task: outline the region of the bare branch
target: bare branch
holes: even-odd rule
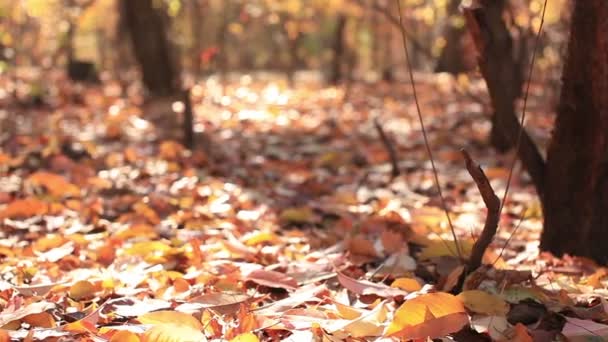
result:
[[[467,169],[477,186],[487,209],[487,214],[483,230],[480,236],[475,243],[472,250],[471,256],[469,260],[467,273],[471,273],[481,266],[483,255],[485,251],[492,241],[496,233],[499,220],[499,212],[501,205],[500,200],[494,191],[484,172],[478,164],[474,162],[466,150],[461,150],[464,157]]]
[[[373,123],[389,156],[392,168],[391,173],[392,178],[398,177],[400,173],[397,154],[393,144],[389,137],[387,136],[383,128],[378,119],[379,118],[374,118]]]

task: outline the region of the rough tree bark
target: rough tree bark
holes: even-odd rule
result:
[[[170,44],[167,38],[166,23],[162,15],[153,5],[154,0],[122,0],[124,20],[129,32],[133,48],[134,54],[141,68],[143,80],[145,86],[153,97],[173,95],[179,90],[177,66],[171,58]]]
[[[565,253],[590,257],[599,262],[604,263],[608,262],[608,252],[605,241],[608,236],[608,0],[576,0],[572,20],[568,54],[562,77],[563,82],[561,95],[553,137],[548,150],[544,203],[544,228],[541,238],[541,249],[560,255]]]
[[[513,40],[502,17],[505,6],[505,0],[479,0],[478,7],[466,8],[464,12],[467,25],[479,54],[478,60],[481,72],[486,82],[494,111],[492,118],[491,144],[499,150],[505,150],[515,145],[521,126],[515,113],[515,101],[520,95],[523,81],[522,74],[521,62],[514,58]],[[542,198],[544,189],[543,183],[544,161],[533,140],[524,130],[520,147],[517,153]]]

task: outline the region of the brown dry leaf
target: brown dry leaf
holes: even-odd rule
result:
[[[281,213],[279,217],[281,221],[289,223],[293,223],[298,224],[310,222],[314,219],[314,214],[312,210],[308,207],[296,207],[284,209]]]
[[[273,288],[282,288],[288,290],[292,290],[297,289],[298,285],[297,281],[293,278],[283,273],[278,272],[274,271],[262,270],[255,270],[247,275],[246,280],[265,286]]]
[[[190,302],[202,304],[201,308],[210,309],[216,311],[221,314],[231,314],[236,313],[241,305],[250,299],[250,297],[244,294],[216,293],[212,293],[203,295],[190,299]]]
[[[351,291],[357,294],[362,295],[374,295],[385,298],[390,298],[400,296],[406,296],[408,293],[399,289],[388,286],[384,284],[378,283],[373,283],[369,281],[363,280],[357,280],[349,277],[339,272],[338,271],[337,276],[339,281],[342,286]]]
[[[379,256],[379,255],[374,246],[374,242],[368,239],[362,234],[358,234],[347,240],[347,250],[351,252],[352,254],[357,255],[365,256],[375,258]]]
[[[400,306],[395,313],[393,320],[385,332],[385,336],[392,336],[407,339],[435,338],[444,336],[457,331],[470,322],[461,301],[451,294],[439,292],[435,293],[424,294],[407,301]]]
[[[470,290],[468,291],[464,291],[457,295],[457,298],[461,300],[465,307],[469,310],[473,312],[487,315],[504,316],[508,313],[510,308],[508,303],[498,296],[479,290]]]

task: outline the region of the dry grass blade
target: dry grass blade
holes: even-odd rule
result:
[[[403,47],[405,54],[408,71],[409,76],[418,117],[421,128],[428,157],[431,163],[435,183],[441,202],[444,211],[447,219],[450,230],[456,246],[458,256],[462,261],[463,257],[462,250],[457,238],[453,224],[449,214],[446,201],[441,188],[437,171],[431,149],[429,143],[419,103],[415,84],[413,74],[409,53],[407,46],[407,37],[403,22],[402,10],[400,0],[396,0],[398,6],[399,18],[399,26],[401,34]]]

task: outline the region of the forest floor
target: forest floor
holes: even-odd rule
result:
[[[117,84],[81,87],[66,82],[52,92],[52,101],[39,108],[13,103],[0,116],[0,239],[0,327],[0,342],[12,338],[113,341],[286,340],[375,340],[441,338],[471,341],[497,340],[546,341],[561,333],[572,340],[608,336],[606,293],[606,270],[585,259],[568,257],[558,259],[537,250],[543,218],[536,193],[518,163],[496,237],[484,257],[486,267],[466,279],[464,293],[452,295],[464,268],[456,250],[466,259],[483,226],[486,210],[478,191],[466,169],[459,149],[465,148],[484,169],[497,195],[502,199],[513,154],[500,155],[488,145],[489,109],[481,82],[420,74],[416,76],[421,108],[440,181],[458,240],[455,246],[436,188],[409,84],[354,84],[345,88],[298,82],[292,89],[279,79],[254,79],[248,75],[222,84],[213,78],[192,87],[197,145],[191,152],[180,144],[179,121],[183,103],[171,100],[162,105],[141,106],[138,95],[122,96]],[[542,86],[531,86],[527,128],[543,150],[549,139],[553,110]],[[373,123],[377,118],[398,153],[400,174],[392,178],[388,152]]]

